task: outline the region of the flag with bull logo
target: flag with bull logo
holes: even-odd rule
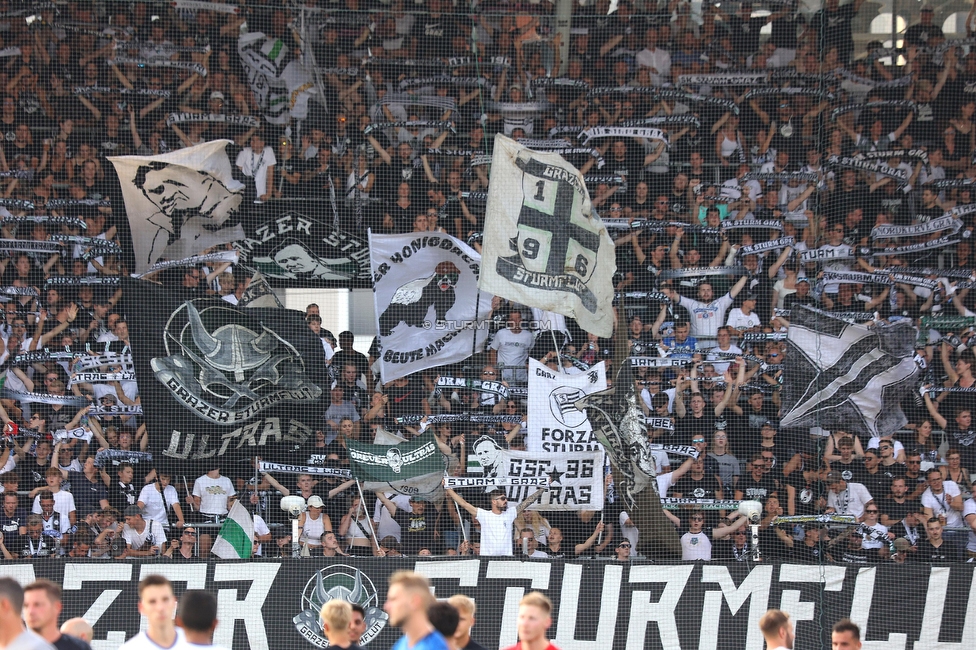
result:
[[[920,371],[914,360],[915,328],[907,321],[869,326],[850,323],[809,306],[800,306],[792,310],[788,334],[782,394],[781,428],[821,427],[828,430],[839,429],[866,437],[889,435],[902,427],[908,420],[900,406],[901,400],[914,390],[915,381]]]
[[[607,389],[606,368],[603,362],[596,364],[584,372],[571,375],[556,373],[535,359],[529,358],[528,398],[529,410],[527,420],[526,449],[531,452],[548,452],[552,453],[594,451],[603,450],[593,431],[586,412],[576,408],[575,403],[586,395]]]
[[[427,368],[461,361],[483,349],[487,334],[485,323],[491,316],[491,296],[477,289],[481,259],[477,252],[456,238],[438,233],[370,235],[370,251],[374,282],[374,301],[381,349],[380,366],[383,383]]]
[[[479,286],[489,293],[530,306],[572,317],[589,333],[609,338],[613,332],[612,277],[616,270],[614,245],[606,229],[592,205],[583,175],[558,154],[533,151],[502,135],[495,135],[492,169],[484,227],[483,270]]]

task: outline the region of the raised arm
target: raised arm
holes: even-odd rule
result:
[[[476,517],[478,509],[459,495],[452,489],[445,486],[445,493],[453,499],[459,506],[467,511],[472,517]]]

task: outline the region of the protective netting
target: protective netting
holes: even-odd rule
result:
[[[849,616],[873,642],[922,650],[975,645],[970,560],[976,556],[976,504],[971,497],[976,451],[970,396],[976,383],[972,181],[976,173],[976,53],[968,4],[837,3],[467,2],[386,3],[10,2],[0,7],[0,208],[3,464],[2,571],[24,582],[46,576],[65,586],[65,616],[83,616],[95,626],[95,650],[113,650],[143,624],[135,608],[137,579],[161,572],[182,588],[213,588],[220,602],[217,642],[234,649],[326,645],[316,610],[327,598],[351,599],[366,608],[366,644],[387,647],[397,636],[382,610],[389,574],[406,567],[428,574],[438,597],[464,592],[479,603],[474,638],[489,648],[514,644],[518,601],[529,590],[542,590],[556,604],[550,636],[561,648],[761,648],[759,616],[780,607],[796,622],[797,647],[828,647],[832,624]]]

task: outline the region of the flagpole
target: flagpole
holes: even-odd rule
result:
[[[562,372],[563,363],[562,362],[560,352],[560,346],[558,345],[554,330],[550,328],[550,332],[552,337],[557,358],[558,370],[560,372]]]
[[[458,526],[460,527],[464,541],[465,543],[469,542],[467,533],[458,503],[453,499],[449,499],[451,500],[456,511],[458,516]],[[445,478],[449,478],[448,472],[445,470],[444,474]]]
[[[366,507],[364,494],[360,483],[358,479],[356,479],[356,484],[361,500],[361,506],[367,514],[367,523],[371,533],[376,550],[379,548],[379,541],[376,537],[376,532],[373,526],[372,520]]]

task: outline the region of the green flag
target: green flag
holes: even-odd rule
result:
[[[227,517],[224,521],[218,536],[213,545],[212,552],[222,559],[243,559],[250,558],[253,550],[254,536],[253,520],[247,510],[239,501],[235,501]]]
[[[439,488],[445,467],[444,459],[434,439],[433,431],[429,431],[415,439],[395,445],[383,445],[363,443],[348,440],[347,444],[351,470],[354,477],[363,483],[363,490],[375,490],[392,491],[409,495],[434,493]]]

